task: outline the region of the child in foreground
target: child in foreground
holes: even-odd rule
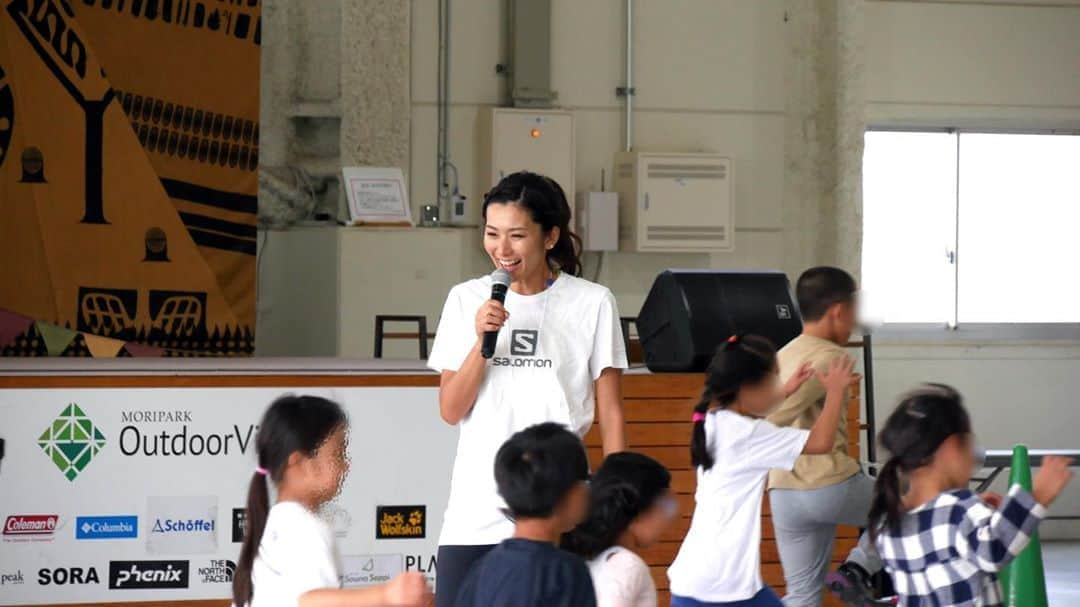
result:
[[[596,607],[595,595],[588,568],[582,558],[558,548],[560,537],[578,525],[585,517],[589,502],[589,468],[585,448],[577,436],[557,423],[549,422],[532,426],[515,434],[502,445],[495,457],[495,477],[499,492],[507,505],[507,513],[515,522],[514,535],[496,546],[472,567],[459,591],[455,605],[459,607]]]
[[[689,531],[668,573],[672,595],[672,607],[728,606],[733,607],[780,607],[780,600],[762,581],[760,561],[761,504],[769,469],[791,469],[800,455],[829,453],[833,448],[835,432],[844,403],[844,396],[852,378],[853,361],[845,355],[832,360],[826,372],[815,372],[826,391],[824,407],[810,430],[778,427],[763,418],[809,377],[802,374],[781,387],[775,348],[766,338],[754,336],[734,337],[721,347],[707,369],[703,394],[695,409],[691,451],[692,462],[697,470],[696,506]]]
[[[632,452],[618,452],[607,457],[594,475],[590,486],[592,497],[588,518],[563,538],[563,547],[588,560],[599,607],[657,607],[657,592],[648,564],[636,552],[655,544],[671,525],[678,513],[678,505],[670,491],[671,474],[661,463],[643,454]]]
[[[416,607],[430,604],[434,598],[421,573],[406,573],[385,584],[366,588],[342,589],[337,553],[331,529],[314,513],[338,494],[348,471],[346,451],[348,423],[344,412],[337,403],[319,397],[288,395],[275,400],[263,415],[256,438],[257,466],[250,482],[247,505],[247,528],[233,580],[234,606],[255,607]],[[277,502],[270,508],[268,484],[272,482],[277,486]]]
[[[1070,480],[1070,460],[1060,457],[1044,457],[1030,493],[1014,484],[1005,498],[992,494],[976,495],[967,488],[976,464],[971,422],[960,395],[951,386],[926,385],[906,395],[888,419],[880,435],[880,444],[892,455],[880,469],[870,514],[870,528],[887,571],[892,577],[901,607],[932,605],[944,607],[991,607],[1005,604],[996,574],[1026,547],[1050,505]]]

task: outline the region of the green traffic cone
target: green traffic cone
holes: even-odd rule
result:
[[[1005,596],[1005,606],[1010,607],[1048,607],[1044,570],[1039,537],[1037,531],[1033,533],[1029,545],[1001,573],[1000,577]],[[1009,486],[1017,484],[1029,492],[1032,490],[1032,478],[1027,446],[1018,444],[1014,447],[1009,478]]]

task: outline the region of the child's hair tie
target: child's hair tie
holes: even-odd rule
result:
[[[732,344],[736,344],[739,340],[739,338],[737,334],[733,334],[728,338],[727,343]]]
[[[255,469],[255,473],[262,476],[266,476],[270,473],[269,472],[266,468],[260,467],[257,466]]]
[[[706,417],[706,413],[695,412],[692,417],[692,422],[696,423],[705,421]]]

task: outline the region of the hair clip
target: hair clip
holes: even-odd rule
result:
[[[696,423],[705,421],[706,417],[706,413],[696,412],[692,415],[692,422]]]

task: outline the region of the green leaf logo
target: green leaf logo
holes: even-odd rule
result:
[[[77,404],[72,403],[68,405],[41,435],[38,440],[38,444],[69,481],[73,481],[87,466],[93,458],[105,447],[106,439],[102,433],[85,414]]]

